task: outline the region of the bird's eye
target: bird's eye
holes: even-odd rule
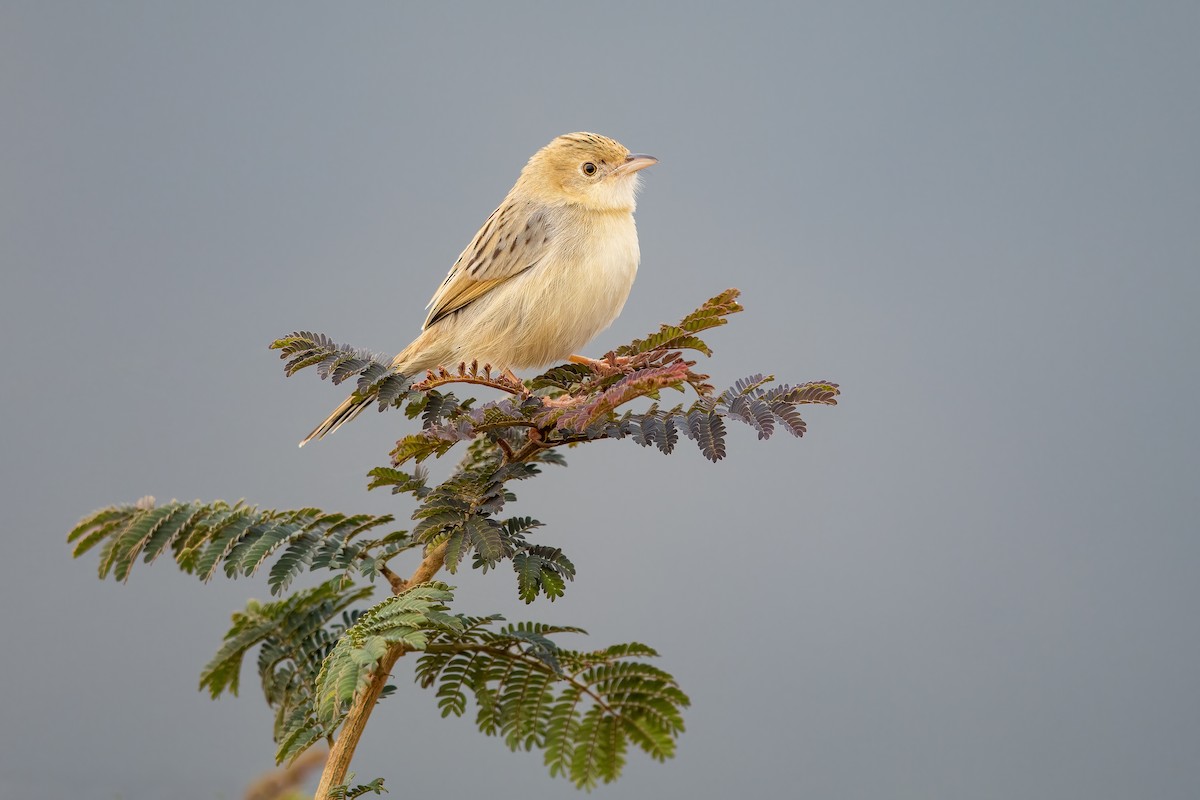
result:
[[[586,162],[582,165],[581,169],[583,173],[588,176],[592,176],[596,174],[597,170],[597,165],[591,162]]]

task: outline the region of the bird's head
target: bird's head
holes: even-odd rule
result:
[[[532,156],[522,172],[518,185],[541,201],[553,205],[577,205],[596,211],[633,211],[636,205],[635,197],[639,182],[638,171],[658,162],[653,156],[632,153],[617,141],[597,134],[579,132],[559,136]]]

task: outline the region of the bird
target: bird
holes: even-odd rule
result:
[[[476,361],[507,370],[541,367],[566,360],[589,364],[592,360],[575,354],[618,317],[629,295],[641,259],[634,214],[641,170],[658,162],[656,157],[633,152],[612,138],[586,131],[560,135],[530,157],[512,188],[460,254],[427,306],[428,312],[420,334],[392,360],[393,371],[409,376],[440,366]],[[361,413],[373,400],[373,395],[354,393],[344,401],[300,443],[301,447],[334,431]]]

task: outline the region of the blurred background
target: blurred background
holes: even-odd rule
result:
[[[248,664],[241,697],[213,702],[196,691],[199,669],[218,647],[231,612],[267,592],[264,579],[200,583],[167,563],[135,570],[126,586],[96,581],[94,555],[73,562],[64,536],[91,509],[146,496],[408,515],[408,504],[365,489],[365,474],[413,424],[398,414],[366,415],[319,445],[295,446],[345,393],[307,374],[288,381],[267,343],[296,328],[395,353],[418,332],[426,299],[533,152],[560,132],[594,130],[662,160],[646,174],[638,214],[643,267],[622,317],[589,348],[592,355],[658,328],[730,285],[742,288],[746,312],[707,337],[717,356],[705,365],[721,386],[752,372],[842,384],[840,406],[808,409],[809,435],[760,443],[743,425],[731,430],[727,461],[711,465],[686,441],[671,458],[619,441],[570,453],[570,466],[520,486],[514,512],[535,515],[580,568],[564,599],[525,608],[509,574],[458,573],[458,610],[582,625],[595,645],[636,639],[656,646],[693,700],[677,759],[659,766],[636,752],[609,797],[778,796],[834,798],[1195,798],[1200,791],[1200,542],[1197,523],[1200,254],[1200,6],[1190,2],[734,4],[720,9],[629,3],[406,4],[5,2],[0,7],[0,328],[4,341],[0,573],[5,704],[0,734],[0,797],[234,798],[272,762],[271,720]],[[362,782],[383,775],[395,794],[466,797],[500,781],[507,796],[575,797],[569,783],[547,777],[539,753],[513,755],[466,719],[445,721],[402,663],[353,765]]]

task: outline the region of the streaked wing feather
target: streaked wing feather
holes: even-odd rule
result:
[[[533,266],[545,255],[549,240],[549,229],[543,213],[526,205],[507,202],[495,210],[458,259],[428,305],[430,310],[422,329],[427,328],[482,296],[498,285]]]

